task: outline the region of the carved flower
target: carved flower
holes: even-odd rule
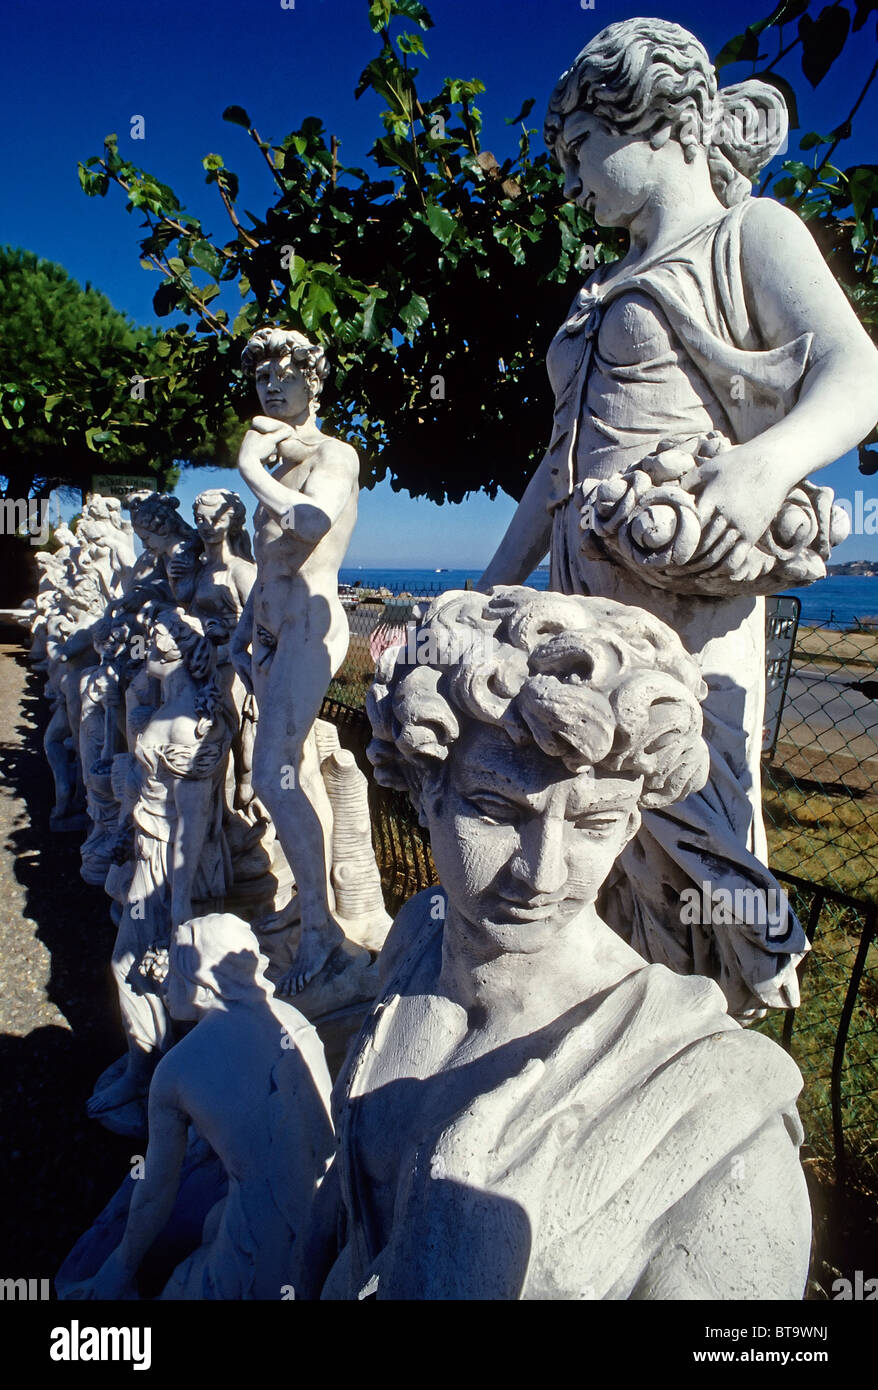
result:
[[[640,468],[626,474],[618,474],[595,485],[584,494],[580,526],[600,540],[607,541],[633,566],[661,567],[686,564],[696,552],[701,539],[701,525],[694,498],[680,484],[669,482],[655,487],[647,472]],[[687,466],[693,466],[690,455]]]

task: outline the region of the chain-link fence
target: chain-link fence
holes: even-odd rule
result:
[[[763,799],[771,865],[785,885],[814,946],[800,969],[801,1004],[795,1014],[771,1017],[759,1026],[790,1049],[806,1080],[800,1108],[811,1153],[834,1161],[838,1172],[878,1191],[878,698],[878,628],[827,621],[819,626],[799,626],[775,746],[764,762]],[[406,797],[375,785],[364,752],[371,732],[362,706],[381,650],[409,639],[416,612],[443,591],[439,584],[419,585],[417,593],[398,593],[390,582],[380,589],[344,592],[352,636],[348,658],[330,688],[323,715],[340,725],[342,741],[352,748],[369,779],[373,834],[390,912],[413,894],[436,881],[428,840]]]
[[[814,947],[800,968],[801,1004],[795,1016],[769,1020],[762,1026],[789,1047],[807,1082],[800,1107],[810,1148],[819,1157],[833,1157],[837,1167],[874,1189],[878,1186],[878,827],[878,628],[856,621],[845,625],[828,616],[823,622],[799,626],[776,745],[763,770],[763,802],[771,866],[787,886]]]
[[[417,593],[393,590],[390,586],[369,589],[343,585],[339,595],[347,612],[351,635],[349,650],[344,664],[330,685],[328,698],[350,709],[364,707],[366,692],[374,674],[375,664],[382,650],[408,640],[418,611],[425,609],[433,599],[443,592],[442,586],[436,583],[419,584]]]

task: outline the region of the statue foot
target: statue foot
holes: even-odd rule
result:
[[[117,1079],[95,1092],[87,1103],[86,1110],[90,1118],[99,1118],[109,1111],[117,1109],[131,1102],[144,1100],[148,1093],[148,1083],[144,1084],[126,1069]]]
[[[322,929],[310,928],[304,930],[299,947],[290,969],[277,986],[277,994],[282,995],[298,994],[315,978],[337,946],[344,940],[344,934],[334,922],[327,922]]]

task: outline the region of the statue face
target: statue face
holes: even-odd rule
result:
[[[195,525],[199,535],[204,542],[217,539],[229,531],[232,515],[230,508],[223,501],[207,502],[197,501],[194,508],[194,517]]]
[[[170,666],[177,664],[182,661],[182,656],[173,637],[165,628],[157,624],[153,631],[152,640],[146,661],[147,671],[150,676],[161,679],[168,675]]]
[[[654,151],[644,135],[621,135],[609,133],[594,116],[585,111],[574,111],[566,120],[556,144],[556,153],[565,178],[564,196],[590,211],[598,225],[609,227],[628,227],[634,216],[649,199],[655,185],[656,159],[664,151]]]
[[[294,364],[283,364],[276,359],[266,359],[256,368],[255,381],[262,411],[267,416],[291,423],[298,423],[309,414],[311,399],[307,381],[302,371]]]
[[[556,931],[594,900],[616,859],[639,824],[637,805],[643,781],[593,775],[590,769],[575,775],[535,746],[518,747],[500,730],[474,721],[453,748],[441,790],[424,798],[434,860],[452,905],[478,936],[502,950],[532,952],[550,943]]]

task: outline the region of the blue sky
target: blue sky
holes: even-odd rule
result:
[[[342,142],[342,162],[363,163],[377,128],[375,99],[352,97],[359,72],[378,47],[369,28],[365,0],[296,0],[294,9],[282,9],[279,0],[200,0],[152,0],[148,6],[109,0],[45,0],[32,4],[6,6],[0,116],[6,139],[0,239],[59,262],[80,282],[90,281],[139,323],[155,323],[151,298],[160,279],[138,265],[138,217],[125,214],[122,196],[86,200],[79,188],[76,162],[100,151],[105,134],[116,131],[124,153],[167,182],[212,231],[226,233],[214,190],[204,186],[201,158],[218,151],[241,178],[242,204],[262,213],[271,197],[267,173],[244,132],[221,121],[222,110],[231,102],[245,106],[264,137],[279,139],[309,114],[319,115]],[[644,12],[644,1],[599,0],[587,11],[575,0],[433,0],[428,5],[437,26],[426,36],[429,64],[420,63],[427,91],[450,75],[483,80],[484,145],[502,157],[511,151],[515,135],[504,123],[530,95],[537,101],[530,123],[537,124],[550,88],[584,43],[605,24]],[[359,521],[347,563],[470,567],[487,562],[514,509],[512,498],[472,495],[460,505],[441,507],[394,492],[385,484],[362,496]],[[801,130],[827,131],[843,118],[875,59],[874,20],[870,19],[844,63],[813,92],[797,67],[781,66],[799,96]],[[711,52],[770,9],[768,0],[724,6],[670,0],[655,10],[695,31]],[[858,117],[854,137],[840,148],[839,162],[874,161],[878,90],[872,88]],[[845,497],[878,495],[878,480],[862,478],[850,457],[818,475]],[[854,537],[836,552],[836,558],[878,557],[878,537]],[[178,489],[184,508],[215,476],[212,469],[185,474]],[[144,117],[145,139],[130,139],[132,116]],[[725,69],[724,82],[740,80],[750,72],[748,65]],[[233,485],[234,473],[221,472],[223,482]]]

